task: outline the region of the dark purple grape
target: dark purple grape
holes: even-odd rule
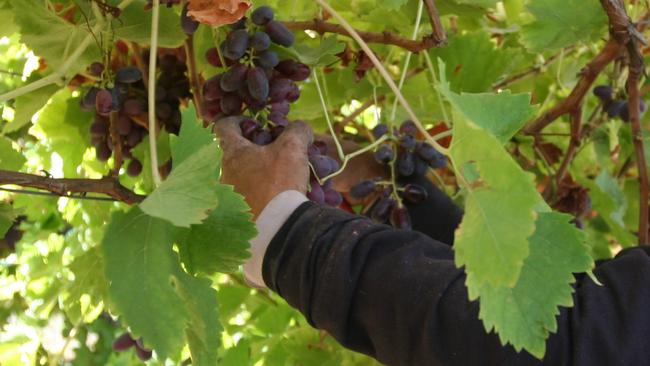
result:
[[[626,102],[622,101],[611,101],[605,105],[605,108],[607,113],[610,118],[614,118],[621,115],[621,113],[627,106]]]
[[[93,62],[89,67],[89,73],[94,76],[98,77],[101,76],[105,68],[103,64],[99,62]]]
[[[381,164],[387,164],[391,162],[395,157],[395,154],[393,149],[391,145],[381,145],[377,150],[374,155],[376,161]]]
[[[311,70],[308,65],[303,64],[291,59],[281,61],[276,67],[276,70],[288,78],[294,81],[303,81],[307,79],[311,74]]]
[[[259,26],[263,26],[267,24],[274,19],[274,12],[272,8],[268,6],[261,6],[254,11],[251,15],[251,19],[253,23]]]
[[[233,93],[229,93],[222,98],[220,102],[221,111],[227,115],[235,115],[240,113],[242,109],[243,105],[243,101],[237,94]]]
[[[413,184],[409,184],[404,187],[403,194],[404,198],[409,201],[413,203],[420,203],[424,201],[428,198],[428,194],[426,190],[422,187],[418,185]]]
[[[138,68],[129,66],[130,67],[123,67],[117,70],[115,80],[120,83],[128,84],[132,84],[142,80],[142,73]]]
[[[259,31],[254,33],[251,37],[249,42],[252,49],[257,52],[261,52],[267,50],[271,44],[271,39],[265,32]]]
[[[430,167],[436,169],[445,167],[447,164],[447,160],[444,154],[443,154],[438,151],[432,146],[427,143],[422,142],[417,144],[416,151],[417,155],[423,159]]]
[[[310,190],[306,195],[311,201],[322,204],[323,203],[325,203],[325,194],[322,188],[318,183],[316,180],[312,180]]]
[[[112,98],[111,111],[116,112],[120,111],[121,107],[121,102],[122,98],[119,85],[116,84],[115,87],[109,90],[111,94]]]
[[[216,121],[222,113],[221,106],[221,100],[209,101],[205,100],[201,107],[201,113],[204,119],[210,122]]]
[[[272,102],[282,102],[287,100],[287,95],[291,90],[293,82],[289,79],[283,78],[278,79],[271,80],[270,87],[270,97]]]
[[[224,91],[222,89],[220,84],[222,76],[221,74],[213,77],[209,79],[204,83],[203,88],[203,96],[205,100],[212,101],[220,99],[224,95]]]
[[[415,148],[417,143],[416,138],[412,135],[408,135],[408,134],[400,137],[400,143],[401,147],[407,150],[411,150]]]
[[[90,127],[90,132],[92,136],[102,136],[100,137],[106,136],[109,132],[109,125],[106,121],[96,120]]]
[[[213,48],[209,48],[206,52],[205,57],[208,63],[213,66],[218,68],[223,67],[218,51],[216,47],[211,47]]]
[[[312,144],[311,143],[308,147],[308,156],[315,155],[321,155],[320,151],[317,147]]]
[[[275,125],[277,126],[272,126],[270,129],[271,137],[272,135],[273,140],[277,139],[284,131],[285,130],[285,126],[279,125]]]
[[[260,129],[260,125],[254,120],[250,119],[246,119],[240,122],[240,128],[242,132],[242,135],[248,139],[252,139],[253,133],[258,130]]]
[[[396,204],[395,200],[391,198],[386,197],[381,199],[377,202],[375,204],[372,208],[370,214],[371,219],[379,223],[383,223],[388,220],[392,209]]]
[[[378,139],[387,134],[389,130],[388,126],[385,124],[378,124],[373,130],[372,132],[374,137],[377,139]]]
[[[624,102],[624,105],[622,105],[619,114],[620,118],[625,122],[629,122],[630,120],[629,106],[628,102]],[[642,100],[640,102],[640,115],[642,115],[646,112],[647,108],[647,107],[646,103]],[[608,113],[609,115],[609,110]]]
[[[272,103],[270,107],[271,112],[279,113],[285,116],[289,115],[290,109],[290,103],[289,103],[285,101],[280,101],[282,102]]]
[[[112,110],[113,102],[113,97],[110,91],[103,89],[98,91],[96,95],[95,106],[97,113],[101,115],[105,116],[109,115]]]
[[[133,125],[132,121],[128,116],[120,114],[117,119],[116,122],[116,131],[122,136],[128,136],[131,132]]]
[[[112,346],[113,350],[117,352],[123,352],[136,345],[136,341],[134,340],[133,339],[129,333],[124,333],[115,339]]]
[[[173,108],[166,102],[156,103],[156,115],[158,119],[165,121],[170,119],[173,113]]]
[[[286,47],[290,47],[294,45],[295,39],[293,34],[283,23],[276,21],[271,21],[266,25],[265,32],[269,35],[273,42],[277,44]]]
[[[418,130],[416,125],[413,121],[409,120],[405,121],[401,125],[399,130],[400,134],[404,134],[416,136]]]
[[[138,116],[142,114],[146,111],[147,106],[145,101],[141,99],[130,98],[124,101],[123,109],[125,114],[129,116],[134,117]]]
[[[359,199],[365,198],[376,190],[377,186],[374,180],[365,180],[353,186],[350,191],[350,195],[354,198]]]
[[[126,141],[127,146],[131,147],[135,147],[136,146],[142,141],[144,137],[142,132],[137,128],[132,128],[132,129],[131,133],[127,136]]]
[[[315,175],[319,178],[323,178],[333,173],[332,159],[326,156],[320,155],[309,155],[309,160],[314,170]]]
[[[268,119],[274,123],[275,125],[284,126],[284,127],[288,126],[289,122],[285,115],[282,114],[277,112],[271,112],[268,117]]]
[[[266,74],[260,67],[255,67],[248,70],[247,76],[247,80],[248,90],[251,96],[255,99],[259,101],[264,102],[268,99],[269,93],[269,83]]]
[[[256,144],[257,145],[264,146],[270,144],[273,140],[273,138],[270,132],[265,130],[259,130],[253,133],[253,135],[252,142]]]
[[[295,102],[300,98],[301,92],[299,87],[294,83],[290,86],[290,87],[288,92],[286,96],[286,101],[291,102],[291,103]]]
[[[238,60],[244,56],[249,46],[249,37],[248,32],[244,29],[240,29],[232,32],[227,36],[223,55],[224,57],[234,61]]]
[[[333,207],[337,207],[340,206],[343,201],[341,194],[337,191],[331,188],[325,188],[323,189],[324,195],[324,203]]]
[[[390,217],[390,221],[392,226],[398,229],[409,230],[412,228],[411,218],[408,210],[404,207],[393,207]]]
[[[248,69],[245,65],[239,64],[232,67],[227,71],[223,74],[220,82],[222,90],[228,92],[233,92],[239,90],[245,83]]]
[[[320,155],[327,155],[329,150],[326,142],[325,142],[321,140],[315,140],[312,145],[319,149]]]
[[[414,156],[412,153],[404,152],[399,154],[396,165],[399,175],[406,177],[410,176],[414,173],[415,169],[415,165]]]
[[[107,143],[102,142],[95,147],[96,149],[96,156],[97,160],[104,162],[109,160],[112,154],[112,152]]]
[[[132,177],[136,177],[140,175],[143,169],[143,165],[140,161],[136,159],[132,159],[127,168],[127,174]]]
[[[611,101],[613,96],[613,90],[611,86],[605,85],[599,85],[601,86],[597,86],[593,89],[593,93],[604,102]]]
[[[96,100],[97,94],[101,90],[95,87],[91,87],[86,94],[82,97],[80,101],[80,105],[83,110],[90,111],[95,109],[96,104]]]
[[[200,23],[187,15],[189,3],[186,3],[183,8],[181,14],[181,26],[183,30],[187,35],[191,35],[195,33],[198,28],[199,24]]]
[[[258,54],[257,57],[256,63],[260,66],[266,69],[273,69],[279,62],[279,57],[276,52],[270,50],[266,50]]]
[[[135,347],[137,357],[142,361],[145,362],[151,359],[152,357],[152,351],[147,349],[141,348],[137,346]]]
[[[234,30],[246,29],[247,18],[245,17],[241,19],[234,23],[229,25],[230,28]]]

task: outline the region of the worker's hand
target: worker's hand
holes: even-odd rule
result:
[[[242,136],[238,118],[231,117],[218,121],[215,127],[215,132],[220,139],[220,143],[224,154],[222,162],[222,183],[234,185],[235,191],[243,195],[251,208],[253,214],[256,218],[268,203],[278,194],[288,190],[295,190],[305,194],[308,188],[310,172],[308,162],[308,147],[314,137],[311,130],[306,124],[299,122],[291,123],[277,140],[268,146],[258,146],[247,140]]]

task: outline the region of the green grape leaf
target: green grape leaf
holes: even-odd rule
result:
[[[571,283],[576,282],[573,274],[589,271],[595,266],[585,242],[585,235],[570,222],[571,216],[558,213],[541,213],[538,218],[535,232],[530,239],[530,255],[525,261],[519,279],[514,287],[483,285],[479,288],[480,298],[480,317],[483,321],[487,331],[495,329],[498,333],[502,343],[511,343],[518,352],[523,348],[539,359],[543,358],[549,333],[557,331],[556,317],[559,313],[558,306],[571,307],[573,303]]]
[[[215,136],[208,128],[204,128],[196,115],[196,111],[192,103],[190,106],[182,111],[182,123],[179,136],[170,136],[171,153],[174,164],[178,165],[180,164],[203,147],[215,143]]]
[[[26,161],[26,158],[18,151],[13,148],[12,144],[12,140],[5,137],[0,136],[0,169],[5,170],[16,171],[20,170]]]
[[[313,67],[318,66],[326,66],[336,62],[338,59],[337,55],[344,51],[345,47],[345,43],[339,42],[336,35],[326,37],[322,38],[318,47],[312,48],[305,44],[298,44],[294,47],[295,51],[292,53],[303,63]]]
[[[215,143],[203,147],[180,164],[175,166],[168,178],[140,204],[141,209],[146,213],[152,216],[164,219],[179,227],[188,227],[194,224],[200,224],[218,204],[218,196],[216,189],[219,184],[218,180],[220,168],[221,151]]]
[[[530,105],[530,94],[512,94],[508,91],[496,94],[492,93],[486,93],[472,94],[464,93],[458,94],[450,91],[443,72],[441,75],[441,81],[439,89],[456,110],[463,114],[466,118],[482,128],[488,131],[494,136],[503,144],[509,141],[526,123],[535,114],[535,108]]]
[[[521,31],[521,41],[531,52],[540,52],[565,47],[578,42],[594,40],[604,36],[608,23],[607,18],[599,2],[595,1],[573,0],[533,0],[528,2],[528,8],[535,18],[534,22],[524,25]]]
[[[101,304],[108,297],[107,292],[107,281],[103,271],[104,265],[104,261],[99,247],[94,247],[76,258],[69,266],[70,271],[74,274],[75,279],[67,289],[68,291],[63,301],[63,305],[67,315],[74,324],[80,321],[90,321],[98,315],[100,315],[96,313],[102,309]],[[88,295],[90,299],[86,299],[84,295]]]
[[[51,85],[39,89],[16,98],[15,103],[15,115],[13,121],[4,126],[3,133],[10,133],[19,130],[31,122],[34,115],[36,113],[44,107],[48,101],[60,88],[58,85]]]
[[[136,0],[124,10],[119,18],[113,22],[113,27],[116,37],[122,39],[140,44],[149,44],[151,37],[151,12],[145,9],[145,0]],[[180,17],[172,8],[164,7],[160,7],[159,32],[159,43],[161,47],[176,48],[182,45],[187,37],[181,28]]]
[[[165,221],[146,215],[136,206],[127,213],[117,212],[113,217],[107,229],[102,245],[102,252],[105,263],[105,273],[109,283],[108,290],[113,310],[122,316],[135,335],[144,337],[146,345],[150,345],[164,358],[181,350],[184,344],[184,331],[190,316],[183,301],[178,295],[172,280],[179,271],[178,257],[172,249],[174,233],[174,227]]]
[[[55,70],[61,67],[85,39],[92,36],[88,31],[88,27],[84,22],[74,25],[61,18],[40,0],[12,0],[11,3],[14,9],[14,21],[20,28],[21,41],[37,54],[47,60],[48,66]],[[72,75],[85,69],[91,62],[102,58],[98,47],[91,44],[84,51],[76,62],[69,67],[67,74]]]
[[[448,67],[444,73],[450,84],[450,89],[456,92],[462,91],[475,93],[489,91],[492,85],[512,68],[520,57],[517,50],[506,48],[497,48],[490,38],[490,34],[484,31],[480,31],[454,36],[449,41],[449,45],[443,48],[438,48],[430,51],[432,59],[441,58]]]
[[[456,3],[461,4],[465,4],[483,7],[487,8],[492,7],[494,7],[501,0],[454,0]]]
[[[249,251],[249,241],[253,239],[257,233],[248,206],[242,197],[233,191],[232,186],[220,185],[216,188],[219,204],[201,225],[193,225],[179,242],[179,252],[186,267],[190,273],[201,273],[211,275],[217,272],[230,273],[237,271],[239,265],[250,256]]]
[[[507,153],[500,142],[487,131],[472,123],[459,113],[455,112],[452,146],[450,152],[458,179],[466,191],[465,214],[461,224],[457,231],[455,240],[456,264],[460,266],[466,266],[468,288],[471,299],[476,299],[478,286],[485,283],[493,285],[514,285],[518,278],[524,260],[529,254],[528,239],[534,231],[536,215],[534,211],[541,200],[535,188],[532,175],[526,174]]]
[[[0,201],[0,239],[4,237],[7,232],[13,224],[16,217],[16,213],[11,205]]]

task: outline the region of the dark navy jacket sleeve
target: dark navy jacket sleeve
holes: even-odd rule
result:
[[[598,286],[586,276],[578,276],[576,286],[575,307],[562,310],[558,318],[559,330],[548,339],[546,359],[538,361],[524,351],[519,353],[509,346],[500,346],[497,334],[487,333],[478,317],[479,304],[468,300],[464,272],[454,266],[451,244],[454,231],[461,217],[461,211],[441,192],[429,186],[430,198],[424,205],[409,208],[414,218],[414,231],[402,231],[374,223],[365,218],[308,202],[299,207],[272,240],[264,259],[263,273],[266,284],[302,313],[313,327],[326,330],[344,346],[371,356],[388,365],[456,365],[460,366],[511,365],[617,365],[650,365],[650,258],[644,249],[633,249],[622,252],[616,259],[600,263],[595,273],[604,286]]]

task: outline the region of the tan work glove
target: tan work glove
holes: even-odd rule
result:
[[[304,123],[298,122],[290,124],[276,141],[266,146],[258,146],[247,140],[242,136],[239,124],[240,118],[232,117],[217,121],[215,131],[220,140],[220,144],[224,153],[222,164],[222,183],[235,186],[235,191],[244,196],[256,218],[271,200],[280,193],[290,190],[295,190],[305,194],[308,189],[310,173],[308,162],[308,146],[312,143],[313,135],[311,128]]]

